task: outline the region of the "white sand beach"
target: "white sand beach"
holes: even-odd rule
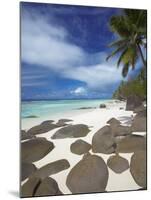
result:
[[[67,124],[83,124],[88,125],[91,131],[87,135],[86,137],[76,138],[55,139],[51,139],[51,137],[57,130],[61,128],[61,127],[48,132],[43,134],[38,134],[37,137],[44,137],[48,140],[54,142],[55,148],[42,159],[35,162],[34,163],[37,168],[39,168],[51,162],[61,159],[67,159],[71,166],[67,169],[51,176],[53,178],[57,181],[60,189],[64,194],[71,194],[71,192],[66,185],[66,179],[68,174],[73,167],[82,159],[83,155],[76,155],[70,151],[70,145],[78,139],[81,139],[91,144],[92,144],[92,138],[95,133],[101,128],[106,125],[106,122],[113,117],[119,120],[124,125],[130,125],[130,122],[134,113],[131,111],[125,111],[125,102],[111,102],[113,103],[107,104],[107,108],[99,108],[93,109],[79,110],[76,114],[71,113],[67,113],[66,115],[58,117],[53,119],[48,117],[49,118],[34,118],[26,119],[22,120],[21,129],[27,130],[32,127],[46,120],[55,120],[56,123],[58,119],[62,119],[64,118],[74,120]],[[107,184],[106,191],[111,191],[132,190],[136,190],[140,188],[136,183],[132,177],[129,169],[119,175],[108,168],[109,170],[109,179]],[[123,153],[119,155],[125,158],[130,162],[131,157],[133,153]],[[107,160],[112,154],[107,155],[107,154],[98,153],[97,155],[101,156],[106,163]],[[138,132],[137,134],[145,135],[145,132]],[[91,150],[90,151],[91,154],[95,154]],[[28,180],[26,179],[23,183],[24,183]],[[137,133],[132,133],[135,134]]]

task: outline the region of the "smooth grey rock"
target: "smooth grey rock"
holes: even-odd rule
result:
[[[43,125],[50,125],[55,121],[53,120],[47,120],[45,121],[44,121],[40,124]]]
[[[76,154],[81,155],[86,153],[91,149],[91,145],[83,140],[80,139],[71,144],[70,148],[71,152]]]
[[[115,118],[112,118],[106,122],[107,124],[114,125],[120,125],[122,123],[120,121]]]
[[[122,139],[117,142],[117,145],[116,152],[121,153],[131,153],[141,150],[145,150],[146,148],[146,137],[138,135],[128,135],[130,136],[126,136],[122,138]]]
[[[48,120],[41,123],[42,124],[33,127],[26,132],[33,135],[41,134],[49,131],[59,127],[58,125],[54,124],[52,124],[52,120]]]
[[[41,159],[49,153],[49,152],[53,150],[54,146],[54,144],[53,143],[49,141],[44,138],[35,138],[37,139],[32,139],[28,141],[21,143],[21,158],[23,162],[25,162],[29,163],[37,161]]]
[[[59,139],[70,138],[85,137],[88,133],[90,131],[87,125],[81,124],[78,124],[74,125],[69,125],[60,129],[57,131],[55,133],[51,138],[54,139]]]
[[[111,131],[113,135],[113,136],[117,137],[115,136],[124,136],[129,135],[133,132],[132,131],[131,127],[127,126],[117,125],[113,125],[112,123],[111,127]]]
[[[38,116],[34,115],[30,115],[25,117],[23,118],[38,118]]]
[[[71,122],[73,120],[67,119],[62,119],[58,120],[59,121],[55,124],[59,126],[64,126],[69,125],[65,122]]]
[[[28,133],[24,130],[21,130],[21,140],[24,140],[36,138],[37,137],[33,135],[29,133]]]
[[[25,180],[27,178],[33,173],[37,170],[37,169],[34,164],[30,163],[26,163],[22,162],[21,165],[21,181]]]
[[[86,156],[72,168],[67,177],[66,184],[72,193],[76,194],[77,193],[83,193],[100,192],[104,192],[106,188],[108,180],[109,172],[108,174],[108,169],[104,161],[101,157],[94,155],[89,155],[89,154]]]
[[[128,160],[127,160],[124,158],[118,155],[115,155],[110,157],[109,158],[107,161],[107,164],[110,169],[111,169],[116,173],[121,173],[123,172],[129,168],[129,165]]]
[[[144,188],[148,187],[147,186],[147,170],[146,172],[147,166],[146,155],[146,151],[140,151],[136,152],[132,155],[131,160],[130,167],[130,171],[136,183],[140,186]]]
[[[96,109],[96,107],[80,107],[79,110],[92,109]]]
[[[44,196],[57,195],[61,195],[62,193],[60,190],[56,181],[50,177],[45,178],[42,182],[41,182],[39,186],[35,192],[34,196],[37,197]]]
[[[111,131],[111,130],[110,126],[104,126],[104,127],[97,131],[94,135],[92,139],[92,151],[95,153],[99,153],[110,154],[115,152],[116,145],[115,140],[115,139],[112,134]]]
[[[133,120],[132,124],[132,128],[133,132],[144,132],[145,131],[146,132],[147,127],[146,110],[142,111],[141,111],[137,114],[136,115]]]
[[[36,177],[33,177],[31,178],[25,183],[21,186],[21,197],[33,197],[35,192],[35,190],[39,185],[41,182],[41,180],[40,179]]]
[[[69,162],[65,159],[60,159],[62,160],[58,160],[48,164],[42,167],[36,171],[30,176],[35,177],[37,177],[41,179],[43,179],[49,176],[57,173],[64,170],[68,169],[70,166]]]
[[[145,110],[146,110],[146,109],[143,104],[139,106],[134,109],[134,112],[137,113],[141,112]]]

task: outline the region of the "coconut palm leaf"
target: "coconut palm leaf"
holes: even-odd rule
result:
[[[119,38],[118,40],[113,42],[109,45],[111,48],[115,48],[113,51],[106,59],[107,60],[116,55],[116,54],[120,54],[117,63],[117,67],[119,67],[121,63],[122,65],[123,63],[123,70],[122,72],[123,76],[126,76],[128,72],[130,65],[132,69],[134,69],[139,57],[141,58],[143,63],[144,67],[146,67],[146,63],[142,49],[143,48],[145,48],[146,44],[144,41],[146,41],[146,32],[147,14],[145,10],[139,10],[125,9],[123,14],[121,15],[116,16],[112,16],[110,20],[110,26],[112,31],[117,34]]]
[[[122,70],[122,76],[125,77],[127,76],[129,69],[129,65],[130,67],[129,63],[125,63]]]

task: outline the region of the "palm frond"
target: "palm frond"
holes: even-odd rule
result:
[[[122,61],[123,57],[124,57],[126,52],[127,52],[127,47],[121,54],[119,58],[117,63],[117,67],[119,67]]]
[[[122,76],[125,78],[127,76],[129,69],[129,63],[125,63],[122,70]]]
[[[124,45],[128,44],[127,43],[128,39],[121,39],[116,41],[115,41],[109,44],[109,47],[118,47]]]
[[[118,53],[122,50],[123,50],[123,46],[116,49],[116,50],[112,52],[108,57],[107,55],[106,61],[107,61],[112,57]]]

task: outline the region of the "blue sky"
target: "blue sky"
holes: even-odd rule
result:
[[[108,23],[111,16],[122,12],[122,9],[100,8],[93,7],[71,6],[47,4],[29,3],[21,3],[21,93],[22,99],[55,99],[88,98],[110,98],[122,79],[121,70],[116,68],[116,59],[113,59],[107,62],[106,58],[111,50],[108,48],[108,44],[112,42],[116,37],[110,30]]]

